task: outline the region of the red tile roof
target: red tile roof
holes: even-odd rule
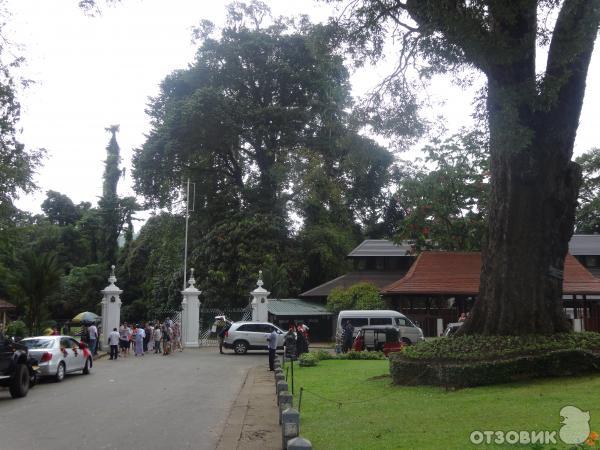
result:
[[[476,295],[479,291],[481,256],[480,252],[422,252],[414,263],[405,277],[383,288],[381,292],[385,294]],[[596,278],[569,253],[565,260],[563,287],[563,294],[600,294],[600,281]]]

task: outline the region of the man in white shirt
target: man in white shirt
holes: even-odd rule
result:
[[[90,325],[88,329],[89,338],[89,342],[90,352],[94,355],[98,354],[97,353],[97,346],[98,332],[97,327],[93,324],[91,325]]]
[[[118,356],[118,350],[120,334],[116,327],[109,335],[108,339],[108,343],[110,346],[110,360],[116,360]]]

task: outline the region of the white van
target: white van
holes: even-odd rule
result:
[[[404,315],[397,311],[391,310],[344,310],[339,312],[337,322],[337,329],[341,330],[343,325],[348,321],[354,326],[354,336],[362,326],[394,326],[400,331],[401,340],[407,343],[414,344],[425,339],[422,330]]]

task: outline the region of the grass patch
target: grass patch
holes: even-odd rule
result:
[[[299,386],[304,387],[301,409],[301,435],[310,440],[316,449],[361,449],[425,449],[515,448],[509,445],[470,445],[469,436],[473,430],[542,430],[557,431],[561,428],[559,412],[564,405],[574,405],[585,411],[590,411],[592,430],[600,432],[600,376],[588,376],[573,378],[549,379],[495,386],[462,389],[458,391],[449,391],[436,387],[409,387],[391,385],[388,361],[324,360],[315,367],[297,367],[295,371],[295,406],[298,406]],[[544,447],[562,449],[573,447],[560,444]],[[527,445],[516,448],[533,448]]]

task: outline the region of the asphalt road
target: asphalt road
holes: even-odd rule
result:
[[[69,374],[62,383],[43,381],[32,389],[25,399],[12,400],[7,389],[0,388],[0,450],[27,450],[124,449],[128,450],[215,449],[230,408],[243,382],[245,374],[250,367],[268,363],[266,352],[239,356],[229,353],[221,356],[216,348],[189,350],[168,356],[150,354],[136,358],[132,356],[114,361],[103,358],[96,361],[90,375]]]

